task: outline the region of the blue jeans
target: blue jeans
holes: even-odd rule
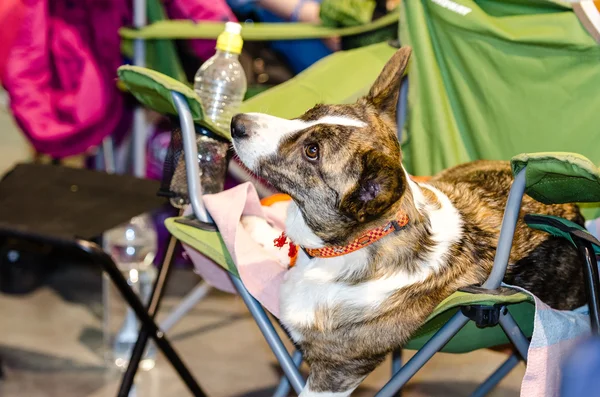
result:
[[[569,355],[563,364],[560,395],[562,397],[579,397],[596,396],[600,395],[600,337],[596,336],[583,341],[577,345]]]

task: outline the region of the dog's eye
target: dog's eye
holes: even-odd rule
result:
[[[319,147],[315,144],[307,144],[304,149],[304,153],[307,159],[313,161],[318,159],[319,157]]]

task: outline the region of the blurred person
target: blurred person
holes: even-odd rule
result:
[[[267,23],[300,22],[317,24],[321,22],[319,15],[321,0],[226,0],[234,12],[239,16],[255,15],[258,21]],[[283,57],[291,70],[296,74],[306,69],[320,59],[329,55],[339,49],[339,39],[328,40],[324,41],[316,39],[308,39],[306,40],[273,40],[270,44],[271,48]]]
[[[23,20],[25,12],[25,7],[22,0],[1,0],[0,5],[0,82],[2,82],[8,56],[11,47],[17,36],[19,27]]]
[[[567,357],[563,364],[560,393],[560,397],[591,397],[600,396],[600,356],[600,337],[596,336],[582,341],[576,345]]]

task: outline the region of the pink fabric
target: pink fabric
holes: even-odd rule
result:
[[[560,397],[560,365],[564,360],[569,352],[574,348],[581,339],[574,339],[564,341],[554,346],[529,349],[526,373],[523,379],[521,389],[520,396],[525,397]]]
[[[204,202],[220,231],[226,246],[239,272],[241,278],[249,292],[270,312],[277,317],[279,313],[279,291],[286,269],[275,258],[252,239],[250,235],[242,226],[240,222],[242,215],[252,215],[264,218],[276,229],[283,230],[288,202],[276,203],[268,207],[261,206],[259,197],[253,185],[249,183],[245,183],[218,194],[204,196]],[[195,266],[196,271],[210,284],[226,292],[231,292],[235,291],[226,273],[222,268],[187,245],[183,245]]]
[[[189,19],[195,21],[237,21],[236,17],[228,6],[225,0],[200,1],[198,0],[164,0],[163,4],[167,13],[171,19]],[[214,40],[190,40],[186,42],[194,53],[201,59],[205,60],[214,54],[216,41]]]
[[[16,120],[37,151],[59,158],[84,152],[91,147],[100,143],[104,137],[128,125],[129,117],[124,101],[115,84],[115,72],[121,62],[118,28],[129,21],[131,16],[126,2],[119,0],[24,0],[25,10],[24,19],[10,53],[6,68],[4,84],[10,96],[12,111]]]
[[[521,386],[520,397],[560,397],[560,390],[561,368],[564,360],[576,344],[590,335],[591,331],[587,306],[573,311],[566,311],[554,310],[533,295],[536,309],[534,320],[534,328],[529,349],[526,370]]]
[[[3,80],[5,67],[8,57],[9,52],[16,38],[25,13],[25,7],[22,0],[2,0],[0,3],[0,36],[3,40],[0,40],[0,82]]]

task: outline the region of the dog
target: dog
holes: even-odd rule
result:
[[[365,97],[352,104],[340,105],[317,105],[296,119],[287,120],[259,113],[238,114],[232,119],[231,130],[235,152],[247,167],[292,198],[286,221],[286,234],[300,249],[296,264],[287,273],[281,288],[280,320],[302,351],[311,371],[301,397],[347,397],[388,353],[404,345],[443,299],[462,287],[482,284],[489,275],[492,267],[508,192],[513,181],[509,163],[501,161],[476,161],[452,168],[436,175],[427,183],[414,182],[402,166],[402,154],[397,137],[396,112],[400,82],[410,59],[411,49],[404,46],[392,56]],[[525,213],[556,215],[583,225],[584,220],[576,205],[544,205],[525,195],[504,282],[529,290],[553,308],[572,309],[585,303],[582,263],[576,251],[567,241],[527,227],[523,220]]]

